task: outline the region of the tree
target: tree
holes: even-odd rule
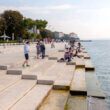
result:
[[[0,21],[0,25],[2,33],[3,35],[4,30],[8,36],[12,37],[12,33],[14,33],[15,37],[15,39],[18,39],[19,37],[23,37],[25,32],[25,31],[22,25],[23,23],[23,18],[22,14],[17,11],[8,10],[6,11],[2,14],[1,13]]]
[[[23,27],[29,30],[30,29],[31,29],[36,25],[35,21],[29,18],[25,18],[23,23]]]
[[[27,30],[32,30],[34,26],[37,26],[37,30],[38,29],[41,31],[45,33],[45,32],[44,32],[46,27],[48,23],[46,20],[33,20],[29,18],[24,18],[22,14],[19,12],[18,11],[6,10],[5,12],[0,15],[0,34],[1,36],[4,32],[5,31],[8,36],[11,37],[12,37],[13,32],[14,34],[15,40],[19,39],[17,38],[23,38],[25,39],[30,38],[28,39],[32,38],[36,38],[36,35],[32,32],[31,32]],[[46,33],[46,34],[47,35],[43,34],[45,38],[47,36],[45,35],[49,36],[53,36],[53,35],[50,31],[46,31]],[[42,37],[41,35],[40,37]]]
[[[46,20],[36,20],[35,23],[36,21],[37,28],[41,30],[46,28],[46,27],[48,23]]]
[[[41,34],[38,34],[37,37],[37,39],[41,39],[42,41],[42,37]]]
[[[42,29],[40,32],[42,37],[45,38],[55,38],[55,37],[54,33],[49,30],[46,29]]]

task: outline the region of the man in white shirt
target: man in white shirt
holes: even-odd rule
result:
[[[28,65],[29,55],[28,44],[29,46],[29,41],[26,41],[25,45],[24,46],[24,52],[25,60],[22,66],[25,67],[25,63],[28,68],[30,65]]]

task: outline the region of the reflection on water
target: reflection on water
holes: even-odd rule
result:
[[[95,71],[97,75],[102,88],[102,89],[107,97],[106,100],[108,102],[109,106],[110,109],[110,41],[100,41],[96,40],[98,41],[86,42],[84,42],[82,43],[88,52],[92,59],[93,64],[95,65],[95,69],[96,69]]]

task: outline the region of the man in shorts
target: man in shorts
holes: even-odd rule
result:
[[[28,44],[29,46],[29,41],[26,41],[25,45],[24,46],[24,52],[25,60],[22,66],[25,67],[25,63],[28,68],[30,65],[28,65],[29,55]]]

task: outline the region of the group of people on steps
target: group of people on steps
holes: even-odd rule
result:
[[[80,49],[81,45],[80,42],[78,42],[75,40],[69,42],[70,47],[68,47],[65,43],[65,50],[66,50],[64,55],[64,59],[66,62],[66,59],[69,63],[71,61],[72,57],[77,57],[75,56],[79,57],[78,54],[79,51],[80,53]],[[73,53],[73,51],[74,51],[74,52]]]
[[[41,57],[43,60],[45,57],[45,46],[43,42],[42,41],[38,41],[36,45],[36,58],[39,59]],[[26,41],[24,47],[24,52],[25,60],[22,66],[25,67],[25,66],[29,67],[31,65],[28,64],[29,56],[29,51],[30,53],[28,46],[30,43],[29,41]]]

